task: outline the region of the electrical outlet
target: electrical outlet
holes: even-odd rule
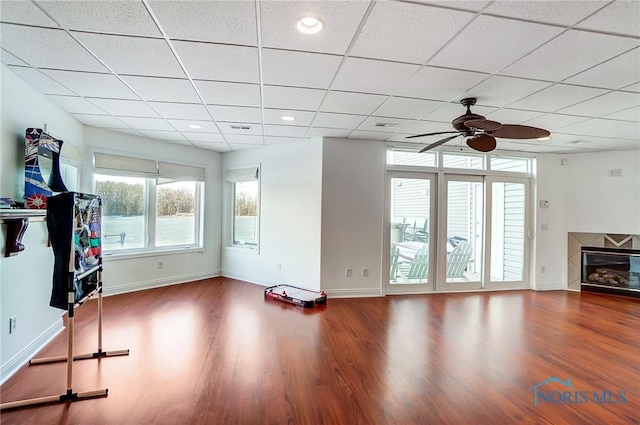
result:
[[[350,268],[346,268],[345,271],[345,277],[351,277],[352,273],[352,269]]]
[[[10,318],[9,329],[9,333],[11,334],[16,332],[17,321],[17,317],[15,315],[11,317]]]
[[[158,261],[157,263],[157,267],[158,269],[162,269],[163,267],[163,261]]]

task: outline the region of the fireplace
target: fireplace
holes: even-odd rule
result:
[[[640,249],[611,248],[583,246],[581,252],[581,289],[587,291],[601,292],[622,295],[640,297]]]

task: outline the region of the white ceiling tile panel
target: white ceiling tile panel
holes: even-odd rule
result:
[[[133,135],[139,137],[144,137],[139,131],[128,128],[114,128],[106,127],[108,130],[118,132],[120,133]]]
[[[638,81],[640,77],[640,46],[630,51],[608,61],[594,67],[566,80],[566,83],[608,88],[617,89],[625,87]]]
[[[487,13],[541,22],[546,22],[564,25],[574,25],[609,2],[607,1],[598,1],[594,0],[584,1],[575,0],[569,1],[521,1],[499,0],[492,3],[485,11]]]
[[[324,112],[347,113],[366,115],[373,113],[389,96],[383,95],[379,95],[358,93],[346,92],[331,90],[326,95],[319,110]]]
[[[10,69],[33,87],[44,94],[65,95],[74,95],[74,93],[51,78],[34,68],[11,66]]]
[[[338,68],[342,59],[340,56],[302,52],[285,51],[269,49],[263,49],[262,53],[263,63],[263,80],[265,84],[295,86],[313,88],[328,88]]]
[[[208,81],[194,81],[195,85],[207,104],[260,107],[261,105],[260,86],[256,84],[250,84],[232,83]]]
[[[257,37],[255,2],[251,1],[150,1],[151,8],[167,35],[171,38],[208,41],[213,42],[257,45]]]
[[[441,121],[450,124],[452,120],[466,113],[466,108],[459,103],[444,103],[442,107],[424,117],[425,120],[430,121]],[[480,105],[471,106],[471,112],[480,115],[485,116],[497,109],[498,108]],[[452,129],[454,128],[445,128],[443,131]]]
[[[627,123],[608,129],[599,135],[606,137],[611,137],[618,138],[629,139],[637,141],[637,147],[640,148],[640,126],[636,123]]]
[[[58,25],[33,3],[29,1],[2,1],[0,4],[0,17],[3,22],[19,23],[31,25],[51,27],[58,27]]]
[[[436,132],[451,131],[455,131],[450,124],[441,122],[431,121],[416,121],[404,129],[403,128],[402,133],[409,135],[413,135],[420,134]],[[445,137],[444,135],[441,137]]]
[[[287,144],[291,143],[302,142],[303,140],[302,138],[298,137],[275,136],[265,136],[265,144],[268,145]]]
[[[47,97],[67,112],[71,113],[92,114],[101,115],[105,114],[105,112],[81,97],[73,96],[68,96],[48,95]]]
[[[615,137],[612,133],[617,128],[628,125],[628,122],[596,118],[595,119],[591,119],[575,124],[565,126],[557,130],[557,133],[590,136]]]
[[[315,113],[313,112],[288,109],[264,109],[264,124],[280,125],[309,126],[314,118]],[[282,117],[287,115],[297,118],[293,121],[286,121],[282,120]]]
[[[585,70],[597,63],[603,62],[626,51],[638,46],[640,41],[632,38],[624,38],[601,34],[575,30],[569,30],[517,62],[502,71],[501,74],[533,78],[554,81],[560,81]]]
[[[363,130],[354,130],[349,136],[350,139],[371,140],[384,140],[388,139],[391,135],[390,133],[379,132]]]
[[[259,83],[258,52],[257,47],[234,46],[197,42],[171,41],[192,79],[215,80],[250,83]]]
[[[271,136],[294,137],[304,137],[307,131],[307,127],[292,126],[274,125],[265,125],[264,132],[265,136]]]
[[[87,125],[95,127],[105,127],[114,129],[121,128],[127,128],[127,125],[122,122],[116,118],[111,116],[105,115],[99,115],[77,114],[70,115],[80,122]]]
[[[145,100],[150,101],[180,102],[191,103],[195,103],[200,102],[200,99],[189,81],[185,79],[161,78],[153,77],[131,76],[122,76],[123,80]]]
[[[216,121],[240,122],[251,123],[262,123],[262,117],[261,110],[258,108],[241,107],[227,106],[208,106],[209,110]]]
[[[316,127],[341,128],[352,129],[360,125],[367,117],[359,115],[338,114],[321,112],[315,116],[312,125]]]
[[[10,53],[3,49],[0,49],[0,62],[6,65],[11,65],[24,66],[28,65],[23,61],[14,55]]]
[[[262,45],[266,47],[270,47],[327,53],[344,54],[348,47],[369,5],[369,1],[295,1],[291,2],[277,1],[261,1]],[[314,35],[303,34],[297,31],[295,27],[298,20],[310,14],[324,21],[324,27],[322,31]]]
[[[126,117],[120,117],[119,119],[131,127],[140,130],[146,130],[169,131],[176,131],[166,120],[157,118],[148,118]]]
[[[397,97],[391,97],[380,107],[374,111],[374,115],[381,117],[392,117],[399,118],[418,119],[433,112],[444,105],[442,102],[417,99]]]
[[[461,0],[413,0],[417,3],[421,3],[431,5],[435,5],[448,8],[462,9],[472,11],[481,11],[490,0],[467,0],[469,1]]]
[[[466,24],[474,17],[473,13],[457,11],[408,3],[383,1],[376,3],[362,30],[358,35],[349,55],[355,56],[404,62],[423,64],[435,53]]]
[[[148,102],[162,117],[169,119],[207,120],[211,118],[204,105],[200,104],[172,103],[158,102]]]
[[[161,34],[142,2],[126,1],[61,1],[36,1],[39,5],[47,11],[62,27],[67,29],[141,35],[160,36]]]
[[[640,36],[640,25],[638,25],[640,14],[640,2],[632,0],[621,0],[613,2],[602,10],[577,25],[577,27],[617,33],[632,34],[630,35]]]
[[[385,133],[395,133],[403,131],[405,128],[414,123],[414,120],[407,119],[393,118],[383,117],[377,116],[373,116],[368,118],[359,125],[357,129],[364,131],[380,132]],[[397,125],[394,127],[377,127],[376,124],[390,124]]]
[[[505,108],[492,112],[488,113],[486,116],[487,119],[497,121],[504,124],[521,124],[535,118],[539,117],[545,114],[540,112],[518,110]]]
[[[547,129],[545,130],[553,131],[565,126],[574,124],[585,121],[589,118],[576,116],[572,116],[559,114],[546,114],[536,118],[530,120],[525,123],[527,125]]]
[[[116,73],[121,74],[183,78],[186,76],[165,40],[137,37],[74,32],[73,34],[109,67]]]
[[[511,64],[541,44],[549,40],[561,32],[562,28],[486,16],[481,16],[475,20],[459,35],[432,59],[428,64],[441,66],[494,73]],[[489,45],[491,50],[484,53]],[[515,38],[520,42],[514,43]]]
[[[111,74],[90,73],[55,70],[42,70],[46,75],[68,88],[79,95],[87,97],[95,97],[125,99],[139,99],[137,95],[133,92],[115,76]]]
[[[226,135],[225,138],[229,144],[256,145],[262,145],[264,141],[262,136],[250,135]]]
[[[90,99],[90,101],[102,109],[108,112],[109,114],[117,116],[146,117],[155,118],[159,117],[157,113],[142,101],[109,99],[95,98]]]
[[[207,143],[224,143],[224,137],[220,134],[213,133],[189,132],[185,132],[181,133],[186,137],[186,139],[192,142]]]
[[[227,144],[225,143],[209,143],[203,142],[205,143],[194,142],[193,144],[198,148],[212,151],[217,152],[229,152],[230,150]]]
[[[17,56],[22,60],[35,67],[99,72],[107,72],[106,68],[69,35],[61,30],[30,27],[6,24],[0,24],[0,30],[2,37],[2,46],[10,53]]]
[[[165,131],[143,130],[139,131],[145,136],[154,139],[170,141],[186,140],[179,132],[173,131]]]
[[[307,133],[307,137],[325,137],[342,138],[346,138],[349,134],[351,130],[343,129],[319,128],[311,127]]]
[[[572,105],[592,98],[608,92],[606,90],[576,86],[557,84],[512,104],[510,106],[514,108],[536,111],[549,112],[554,112]]]
[[[264,146],[264,144],[257,143],[253,144],[241,143],[230,143],[229,146],[231,147],[231,151],[243,150],[254,149]]]
[[[263,88],[263,96],[264,94],[263,104],[265,108],[289,108],[293,109],[314,111],[318,109],[327,91],[320,89],[310,89],[290,87],[273,86],[265,85]]]
[[[640,119],[640,107],[634,107],[619,111],[614,113],[608,114],[603,116],[603,118],[608,118],[612,119],[621,120],[633,121],[638,122]]]
[[[417,65],[387,62],[376,60],[353,58],[347,58],[337,75],[331,88],[339,90],[381,94],[393,94],[400,90],[416,72],[420,67]],[[399,94],[404,95],[401,91]]]
[[[632,84],[623,88],[623,90],[628,91],[640,92],[640,82],[638,82],[633,84]]]
[[[231,134],[252,135],[256,135],[263,136],[263,126],[260,124],[251,123],[251,124],[246,123],[242,123],[218,122],[218,125],[222,134],[226,135]],[[237,128],[238,126],[243,128]],[[250,129],[246,129],[247,126]]]
[[[175,128],[179,131],[184,132],[191,132],[214,133],[219,133],[219,129],[213,121],[209,120],[204,121],[194,120],[180,120],[168,119],[167,121]],[[195,128],[191,127],[192,125],[201,127],[199,128]]]
[[[618,92],[614,91],[569,107],[558,111],[564,114],[597,117],[617,112],[636,106],[640,105],[640,93]]]
[[[499,76],[496,75],[491,77],[474,87],[470,92],[460,96],[462,98],[472,95],[478,99],[478,104],[483,105],[499,107],[503,107],[552,85],[550,83],[538,81]]]
[[[490,76],[486,74],[430,67],[424,67],[409,81],[402,84],[395,94],[407,97],[415,97],[427,99],[449,101],[457,97]]]

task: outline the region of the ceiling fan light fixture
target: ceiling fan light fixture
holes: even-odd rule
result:
[[[296,24],[296,29],[300,32],[304,34],[315,34],[321,31],[324,27],[324,23],[319,19],[311,16],[307,16],[299,20]]]
[[[551,139],[551,137],[549,136],[545,136],[547,137],[541,137],[536,139],[536,140],[541,141],[546,141]]]

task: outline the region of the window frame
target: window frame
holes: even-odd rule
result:
[[[228,217],[225,221],[227,225],[225,235],[226,237],[225,250],[235,251],[254,254],[260,254],[261,239],[260,235],[261,231],[261,204],[262,170],[260,164],[248,164],[250,165],[236,166],[228,168],[224,171],[224,182],[227,187],[227,207],[226,209]],[[236,183],[244,181],[257,181],[256,206],[256,244],[240,244],[235,242],[235,224],[236,194],[237,196]],[[255,180],[246,177],[236,177],[230,178],[235,180],[237,178],[242,179],[247,178],[248,180],[229,181],[231,173],[236,174],[236,173],[243,174],[255,171],[257,176]]]

